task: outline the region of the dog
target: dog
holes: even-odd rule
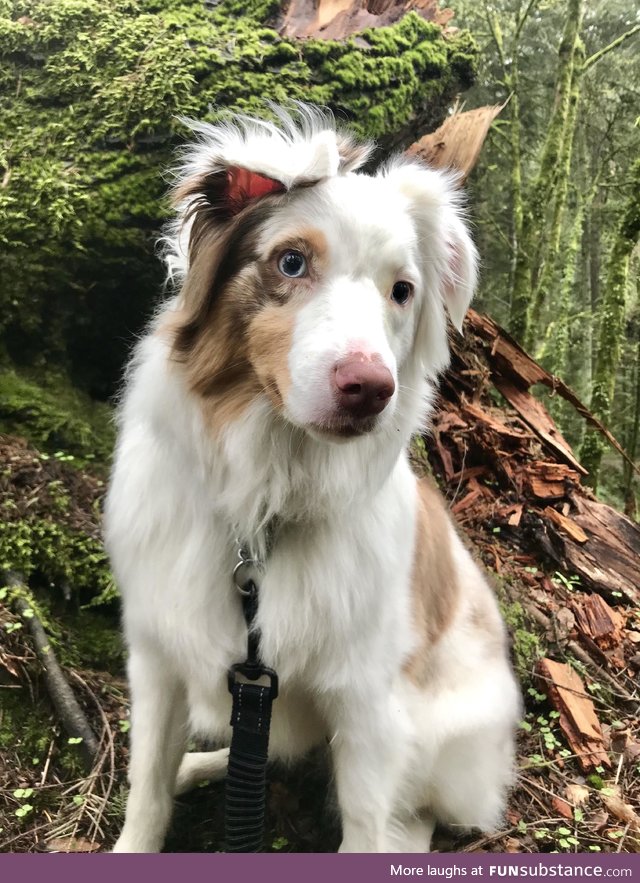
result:
[[[190,733],[229,745],[231,700],[227,686],[227,669],[244,658],[248,633],[233,580],[238,538],[263,562],[257,618],[261,659],[279,673],[280,693],[273,710],[269,756],[289,762],[328,741],[342,828],[341,852],[427,852],[435,822],[488,830],[500,823],[513,773],[514,731],[520,712],[519,692],[509,663],[506,633],[492,590],[452,524],[438,490],[412,473],[407,452],[411,436],[427,427],[440,376],[450,360],[448,321],[459,331],[476,283],[477,254],[468,232],[456,177],[397,155],[371,174],[361,171],[373,149],[339,128],[325,111],[300,105],[271,109],[277,122],[232,115],[216,125],[192,123],[197,141],[185,153],[172,191],[177,215],[165,238],[165,260],[178,293],[163,305],[135,349],[119,410],[119,435],[105,511],[106,544],[122,593],[132,707],[130,785],[125,822],[114,852],[159,852],[170,821],[173,796],[200,781],[223,778],[229,750],[184,754]]]

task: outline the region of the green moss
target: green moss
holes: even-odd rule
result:
[[[53,733],[53,726],[51,717],[46,708],[39,703],[31,703],[27,689],[3,690],[2,714],[0,714],[0,750],[13,749],[25,758],[45,758]]]
[[[507,600],[504,592],[500,592],[499,600],[500,606],[503,617],[508,627],[512,640],[512,649],[515,668],[521,683],[527,685],[532,682],[535,663],[545,654],[540,637],[533,629],[533,624],[526,614],[521,603]]]
[[[56,648],[61,662],[68,666],[103,670],[112,673],[124,672],[124,646],[120,629],[112,616],[106,616],[97,611],[89,610],[82,610],[69,619],[68,627],[63,623],[65,641]]]
[[[117,594],[101,540],[72,529],[53,518],[33,517],[10,520],[11,514],[9,504],[3,504],[0,510],[0,571],[9,570],[20,572],[28,580],[35,576],[35,581],[59,592],[72,593],[77,599],[90,603],[106,603],[114,599]]]
[[[60,373],[46,375],[43,385],[21,375],[10,369],[0,370],[0,433],[19,435],[28,439],[42,451],[53,453],[60,451],[68,452],[78,458],[79,462],[95,460],[100,463],[107,462],[113,445],[114,433],[109,406],[92,402],[87,395],[79,392]]]
[[[393,145],[441,120],[452,97],[471,82],[476,47],[464,31],[444,38],[440,29],[412,13],[393,26],[366,31],[358,38],[340,42],[283,40],[270,25],[280,5],[274,0],[225,0],[210,12],[197,0],[39,0],[0,0],[0,178],[5,178],[0,193],[0,349],[16,365],[55,364],[92,395],[105,398],[113,391],[132,340],[151,310],[161,286],[161,267],[153,255],[155,238],[166,215],[164,170],[171,164],[173,148],[185,138],[178,115],[212,118],[228,107],[264,113],[264,100],[302,99],[328,105],[361,133]]]
[[[32,702],[27,689],[3,690],[2,714],[0,714],[0,751],[12,751],[19,759],[19,768],[42,765],[48,753],[50,744],[54,741],[55,748],[52,759],[58,770],[64,774],[66,779],[74,779],[84,775],[84,767],[78,745],[68,745],[65,735],[59,735],[59,728],[50,710],[47,702]],[[47,790],[36,792],[30,801],[38,812],[47,802]],[[57,795],[51,799],[57,800]]]

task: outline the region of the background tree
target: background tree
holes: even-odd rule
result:
[[[640,148],[640,91],[637,84],[636,58],[640,36],[637,10],[630,2],[584,4],[579,0],[546,3],[504,0],[458,5],[457,19],[471,28],[481,44],[481,62],[477,84],[467,98],[470,105],[510,99],[470,184],[484,268],[480,304],[506,325],[549,368],[574,387],[583,400],[590,403],[595,374],[610,373],[605,385],[613,390],[621,370],[618,359],[598,361],[600,317],[607,294],[609,258],[633,189],[631,168]],[[621,463],[607,455],[600,490],[621,505],[625,483]],[[572,444],[580,446],[583,429],[580,419],[557,400],[550,406]],[[632,406],[622,409],[613,406],[606,415],[613,433],[625,438],[635,419]],[[623,319],[616,324],[620,340],[610,353],[624,352],[629,310],[633,310],[638,292],[626,281]],[[631,244],[628,255],[633,279],[636,252]],[[594,485],[598,480],[595,461],[591,461]]]

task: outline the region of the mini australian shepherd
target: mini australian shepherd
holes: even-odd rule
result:
[[[316,109],[301,105],[289,111],[272,108],[278,123],[236,116],[216,125],[193,124],[198,140],[185,154],[173,193],[178,216],[165,238],[166,261],[178,293],[162,307],[134,352],[120,409],[120,433],[106,509],[106,540],[123,597],[132,702],[130,794],[117,852],[159,852],[170,821],[173,795],[202,780],[223,778],[229,750],[184,754],[189,736],[196,733],[229,745],[231,704],[226,670],[246,657],[246,626],[233,580],[238,538],[263,560],[257,621],[262,661],[279,674],[280,694],[274,705],[269,756],[287,762],[328,741],[342,826],[342,852],[428,852],[435,822],[488,830],[500,822],[513,772],[514,730],[520,711],[519,693],[509,662],[505,631],[492,590],[456,531],[436,488],[412,474],[407,453],[412,434],[427,427],[439,377],[449,362],[448,321],[459,330],[475,287],[477,256],[465,223],[455,178],[398,155],[373,174],[358,172],[372,152]]]

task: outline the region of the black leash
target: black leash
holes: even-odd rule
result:
[[[227,852],[259,852],[263,850],[264,827],[266,804],[266,771],[272,704],[278,694],[278,678],[274,671],[261,664],[259,654],[259,633],[254,625],[258,607],[258,587],[255,576],[255,561],[239,546],[239,561],[233,573],[235,583],[241,595],[243,614],[247,628],[247,658],[245,662],[233,665],[228,672],[228,684],[232,697],[232,711],[231,720],[232,732],[225,791],[225,836]]]

